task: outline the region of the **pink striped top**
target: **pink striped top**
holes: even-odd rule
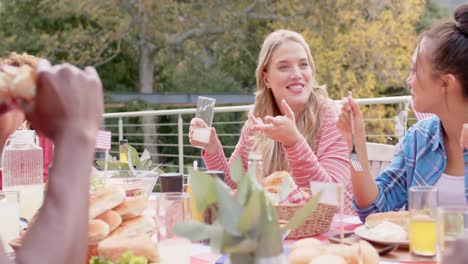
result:
[[[288,148],[283,146],[284,151],[290,167],[290,172],[298,186],[303,187],[309,187],[309,181],[329,182],[342,183],[345,188],[345,201],[344,205],[345,213],[349,215],[355,214],[352,204],[352,189],[350,179],[349,154],[347,144],[335,124],[337,114],[332,106],[327,106],[322,116],[321,125],[316,137],[316,143],[317,149],[315,154],[303,137],[293,146]],[[224,150],[220,144],[216,152],[208,157],[203,149],[202,155],[209,170],[223,170],[225,173],[225,180],[228,185],[235,189],[235,183],[231,180],[229,167],[233,161],[240,157],[243,163],[244,169],[247,169],[247,161],[248,154],[253,144],[250,139],[253,132],[249,126],[249,122],[246,122],[241,132],[240,139],[228,162],[225,157]]]

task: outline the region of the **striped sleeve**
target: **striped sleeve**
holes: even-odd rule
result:
[[[240,139],[238,142],[234,151],[231,155],[228,162],[225,157],[224,151],[221,145],[217,147],[217,150],[214,154],[207,156],[205,150],[202,151],[202,156],[209,170],[221,170],[225,172],[225,181],[231,188],[235,188],[236,184],[232,180],[230,174],[230,167],[237,158],[241,159],[244,168],[246,171],[247,167],[248,154],[251,146],[250,137],[253,132],[250,128],[247,121],[243,127],[240,135]]]
[[[329,108],[323,117],[321,126],[316,137],[317,150],[315,154],[303,137],[293,146],[288,148],[283,147],[286,154],[291,172],[297,185],[301,187],[309,187],[310,181],[342,183],[345,190],[345,213],[350,214],[355,214],[352,205],[352,190],[350,184],[350,178],[349,157],[348,148],[344,139],[335,125],[335,113]]]

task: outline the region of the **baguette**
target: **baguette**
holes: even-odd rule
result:
[[[141,235],[134,237],[130,238],[124,237],[110,237],[104,240],[98,244],[97,250],[99,255],[113,262],[117,263],[123,253],[130,251],[133,255],[137,256],[141,256],[145,257],[148,261],[153,262],[159,261],[159,256],[157,247],[154,244],[149,236],[145,235]]]
[[[125,198],[125,191],[122,187],[117,185],[113,185],[100,190],[90,196],[89,219],[94,219],[99,215],[119,205]]]
[[[405,228],[407,228],[409,220],[409,212],[407,211],[389,211],[391,212],[375,213],[370,215],[366,217],[365,222],[365,226],[368,228],[372,228],[384,221],[392,222],[393,223],[401,226]]]
[[[110,210],[96,217],[96,218],[105,222],[109,225],[110,232],[114,231],[122,222],[122,217],[116,212],[112,210]]]
[[[141,216],[130,219],[123,221],[123,223],[108,236],[111,237],[134,237],[145,234],[149,236],[153,235],[155,231],[155,225],[153,219],[149,217],[145,216]]]
[[[122,203],[113,209],[116,212],[120,215],[123,220],[125,220],[133,218],[142,215],[147,205],[147,201],[148,201],[147,197],[143,195],[139,195],[139,196],[130,197],[126,197]]]
[[[102,240],[109,235],[110,231],[109,225],[105,222],[101,220],[97,219],[93,219],[89,221],[88,226],[88,243],[96,243]]]

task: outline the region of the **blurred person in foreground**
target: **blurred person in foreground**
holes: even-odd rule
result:
[[[345,188],[345,214],[355,214],[351,204],[352,195],[349,180],[349,163],[346,142],[335,126],[335,122],[338,112],[329,97],[325,87],[318,84],[315,78],[316,72],[315,64],[309,46],[299,33],[287,30],[278,30],[267,36],[263,43],[259,56],[256,72],[257,91],[253,110],[249,114],[249,118],[242,129],[239,141],[228,162],[225,157],[224,151],[214,128],[211,129],[211,138],[202,155],[209,170],[224,170],[226,183],[232,187],[236,187],[230,176],[230,166],[239,156],[245,169],[247,165],[249,151],[262,153],[264,177],[276,171],[289,171],[298,187],[310,188],[310,181],[342,183]],[[194,128],[207,127],[202,119],[194,118],[191,122],[189,135],[190,143]]]
[[[468,150],[461,148],[460,140],[463,124],[468,122],[468,38],[468,4],[463,4],[454,11],[455,21],[445,22],[434,26],[423,35],[412,58],[412,69],[407,79],[416,111],[432,113],[437,116],[420,121],[411,127],[401,142],[401,147],[394,157],[390,165],[374,180],[369,171],[368,159],[365,142],[366,138],[363,115],[355,101],[349,96],[345,102],[336,125],[347,139],[349,149],[351,149],[351,137],[350,114],[354,116],[356,147],[360,162],[364,168],[364,172],[358,172],[351,168],[351,179],[354,196],[355,207],[362,220],[371,213],[398,210],[408,205],[408,189],[412,186],[422,185],[437,186],[439,205],[467,205],[468,175]]]
[[[87,250],[89,186],[89,175],[93,158],[96,134],[101,122],[103,107],[102,85],[99,76],[93,67],[86,67],[83,71],[69,64],[51,66],[47,60],[40,60],[36,68],[36,77],[37,93],[33,102],[20,109],[16,108],[0,116],[0,146],[2,146],[8,135],[16,129],[17,115],[25,114],[26,118],[37,131],[42,133],[53,141],[55,145],[54,163],[50,171],[47,196],[35,222],[29,229],[22,242],[22,246],[16,253],[16,263],[77,263],[81,264],[85,262]],[[0,264],[13,263],[0,248]]]

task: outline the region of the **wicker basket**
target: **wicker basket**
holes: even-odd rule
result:
[[[328,231],[330,227],[334,215],[336,211],[336,206],[319,203],[314,211],[301,226],[290,232],[286,239],[297,239],[314,236]],[[278,217],[280,221],[288,221],[296,212],[302,208],[303,204],[284,204],[276,206]]]

